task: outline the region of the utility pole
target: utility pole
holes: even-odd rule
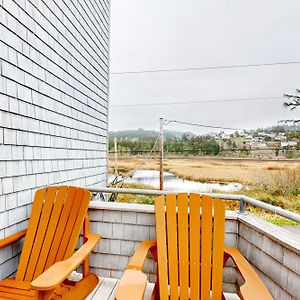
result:
[[[163,122],[164,122],[163,118],[161,118],[159,119],[160,123],[160,127],[159,144],[159,156],[160,174],[160,190],[163,190],[163,147],[164,143],[163,136]]]
[[[115,136],[114,141],[114,150],[115,166],[115,177],[119,176],[118,175],[118,163],[117,148],[117,139]]]

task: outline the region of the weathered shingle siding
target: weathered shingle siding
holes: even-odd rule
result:
[[[0,0],[0,238],[25,227],[30,210],[30,206],[34,192],[38,188],[46,185],[62,183],[86,186],[106,182],[107,148],[108,69],[109,43],[109,0]],[[1,277],[9,275],[15,264],[15,260],[10,258],[17,254],[12,247],[0,252],[0,265]]]

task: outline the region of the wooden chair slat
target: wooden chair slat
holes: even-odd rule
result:
[[[34,278],[38,277],[45,270],[45,266],[55,234],[59,221],[63,206],[66,195],[68,188],[67,186],[63,186],[58,188],[56,197],[50,220],[48,225],[47,230],[42,248],[41,249],[40,255],[36,268],[34,275]]]
[[[166,207],[167,219],[168,253],[168,260],[169,274],[170,296],[170,300],[178,300],[178,253],[177,246],[178,248],[177,227],[177,210],[176,195],[166,195]]]
[[[191,194],[190,197],[190,296],[191,300],[199,300],[200,298],[200,239],[200,206],[201,202],[199,194]]]
[[[167,260],[167,256],[166,233],[165,210],[164,200],[164,196],[156,198],[155,204],[155,208],[156,230],[157,243],[158,265],[159,289],[160,299],[168,299],[168,281]]]
[[[24,280],[25,275],[27,270],[27,267],[34,242],[36,234],[36,230],[37,230],[41,213],[41,211],[43,206],[46,189],[41,189],[36,192],[35,197],[32,208],[32,214],[31,212],[32,217],[30,219],[27,232],[22,251],[19,265],[17,270],[16,279],[21,281]]]
[[[225,206],[224,202],[218,199],[214,199],[214,227],[213,250],[213,254],[212,277],[212,300],[217,300],[221,299],[222,295],[222,282],[223,268],[224,246],[224,239],[225,217]]]
[[[188,221],[189,223],[188,208],[188,194],[178,194],[178,230],[179,252],[179,270],[180,292],[180,299],[184,300],[188,299],[189,293],[189,259],[188,254],[189,242]]]
[[[201,244],[201,299],[210,299],[210,295],[211,271],[211,263],[212,241],[212,211],[213,203],[211,198],[207,196],[202,196],[202,218],[201,237],[202,235]]]
[[[81,189],[77,189],[76,192],[75,197],[73,201],[72,207],[70,208],[71,210],[67,223],[65,227],[63,236],[59,247],[55,261],[59,261],[64,260],[67,247],[72,235],[75,222],[79,212],[81,205],[81,201],[83,197],[84,191]]]
[[[47,269],[52,265],[54,264],[60,244],[65,233],[66,224],[67,224],[71,210],[73,203],[73,199],[76,193],[77,189],[76,187],[69,187],[66,197],[59,220],[59,222],[56,229],[55,236],[52,243],[51,248],[51,250],[48,255],[45,267],[45,269]]]
[[[44,205],[40,219],[39,224],[34,243],[27,268],[27,271],[25,275],[25,281],[31,281],[35,278],[33,278],[35,272],[35,268],[39,259],[41,248],[42,250],[43,243],[45,238],[45,234],[48,227],[48,223],[52,212],[54,200],[57,191],[57,187],[48,187],[47,190]]]
[[[69,242],[65,252],[64,259],[69,258],[73,253],[75,249],[83,224],[85,215],[88,208],[91,197],[91,193],[85,189],[83,197],[79,196],[80,197],[80,208],[78,213],[76,219]]]

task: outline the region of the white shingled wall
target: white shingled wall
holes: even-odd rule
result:
[[[106,184],[107,146],[108,69],[109,43],[109,0],[0,0],[0,238],[24,228],[30,211],[30,206],[35,190],[42,186],[61,183],[85,186]],[[0,278],[8,276],[14,271],[19,250],[17,246],[0,250]]]

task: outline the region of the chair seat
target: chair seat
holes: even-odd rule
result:
[[[0,300],[8,299],[15,300],[38,300],[38,294],[37,290],[31,287],[31,282],[25,281],[18,281],[13,278],[9,278],[4,280],[0,282]],[[74,298],[74,294],[80,295],[79,298],[84,298],[84,295],[80,294],[84,293],[84,288],[81,286],[84,285],[89,289],[87,279],[84,279],[78,282],[66,279],[62,284],[55,289],[49,298],[49,300],[70,299]],[[90,274],[87,278],[92,278],[95,283],[98,282],[98,278],[94,274]],[[80,291],[77,291],[76,288],[78,286],[80,287]],[[94,278],[94,277],[96,277],[96,282]]]
[[[8,278],[0,282],[0,299],[6,299],[27,300],[32,300],[37,299],[37,292],[35,289],[31,288],[31,284],[30,282],[22,281],[18,281],[12,278]]]

